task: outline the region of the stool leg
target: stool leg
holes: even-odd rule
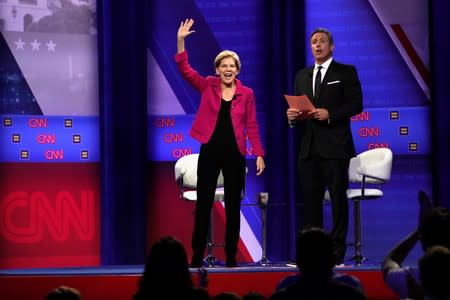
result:
[[[267,237],[266,219],[267,213],[266,208],[267,210],[267,205],[265,204],[260,204],[260,206],[262,217],[262,256],[260,261],[261,265],[265,265],[269,263],[268,259],[266,255]]]
[[[362,255],[361,246],[362,246],[361,241],[361,226],[360,205],[360,199],[354,199],[354,229],[355,241],[354,245],[355,249],[355,254],[353,258],[356,264],[356,265],[360,265],[364,259]]]
[[[213,241],[213,234],[214,230],[213,226],[214,224],[214,220],[213,215],[214,217],[213,209],[214,211],[214,205],[211,210],[210,223],[207,239],[207,255],[205,259],[206,264],[207,262],[208,267],[211,267],[215,265],[216,261],[216,259],[213,254],[213,250],[214,246]]]
[[[361,186],[361,196],[360,198],[356,198],[352,201],[354,201],[354,227],[355,243],[354,248],[355,246],[355,254],[353,258],[353,261],[354,259],[356,265],[361,265],[363,261],[367,259],[362,255],[362,249],[361,226],[360,203],[361,200],[365,198],[365,178],[364,174],[362,179]]]

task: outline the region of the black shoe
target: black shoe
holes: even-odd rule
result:
[[[192,263],[188,266],[191,268],[199,268],[203,267],[203,263],[191,262]]]
[[[338,260],[340,261],[336,261],[335,266],[336,267],[344,267],[345,265],[344,260]]]
[[[203,267],[203,260],[202,258],[194,257],[193,257],[191,262],[189,266],[191,268],[199,268]]]
[[[237,264],[236,259],[227,259],[225,265],[228,268],[233,268],[237,267]]]

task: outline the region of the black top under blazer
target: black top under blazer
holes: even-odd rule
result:
[[[340,64],[333,59],[322,81],[318,95],[313,103],[316,108],[324,108],[328,110],[330,119],[329,121],[321,121],[310,119],[303,122],[305,126],[303,132],[299,157],[304,158],[308,157],[310,151],[313,135],[318,150],[321,157],[329,159],[348,159],[355,156],[355,151],[350,124],[350,118],[362,112],[363,108],[362,93],[361,85],[357,73],[356,68],[352,65]],[[314,66],[312,66],[298,71],[295,78],[294,91],[294,95],[306,95],[313,100],[312,79]]]

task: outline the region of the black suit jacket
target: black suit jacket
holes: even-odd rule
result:
[[[362,94],[361,85],[355,67],[351,65],[342,64],[332,60],[321,84],[320,90],[314,102],[315,108],[324,108],[328,110],[330,118],[328,121],[319,121],[311,119],[303,121],[305,126],[303,132],[300,151],[300,158],[305,158],[309,155],[313,138],[321,157],[332,159],[345,159],[355,156],[355,152],[350,123],[350,118],[363,111]],[[295,95],[306,95],[313,100],[312,79],[314,66],[299,70],[295,77],[294,92]]]

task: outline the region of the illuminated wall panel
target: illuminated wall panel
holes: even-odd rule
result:
[[[97,41],[95,22],[96,1],[37,1],[25,4],[14,1],[0,1],[0,17],[2,21],[0,40],[1,63],[0,68],[0,141],[2,146],[0,150],[0,268],[60,267],[65,266],[91,266],[100,264],[100,231],[99,152]]]

